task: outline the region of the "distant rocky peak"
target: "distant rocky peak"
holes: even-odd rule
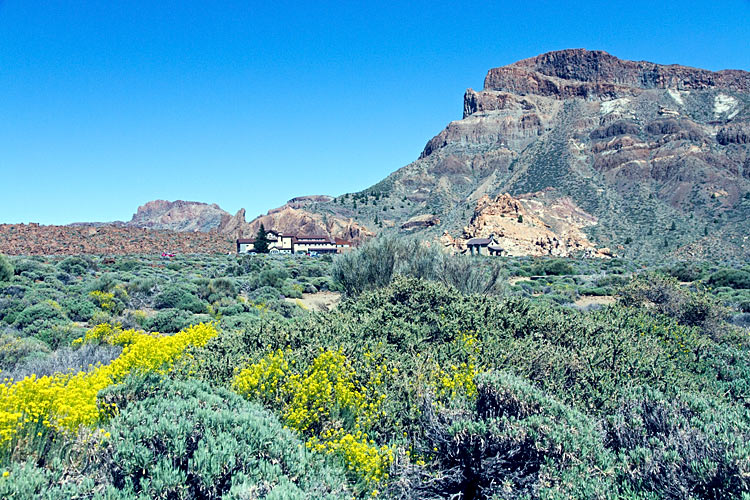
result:
[[[216,204],[210,204],[199,202],[178,200],[174,201],[160,200],[153,200],[139,207],[127,225],[136,227],[182,231],[196,231],[205,232],[217,229],[224,218],[231,216]]]

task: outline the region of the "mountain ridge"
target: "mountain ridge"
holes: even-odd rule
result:
[[[572,205],[596,222],[581,228],[591,246],[616,248],[618,254],[635,257],[716,258],[750,258],[750,248],[744,235],[750,233],[750,72],[739,70],[712,71],[675,64],[662,65],[645,61],[626,61],[599,50],[567,49],[543,54],[488,70],[482,90],[466,89],[463,100],[463,114],[427,141],[419,157],[365,190],[336,197],[318,195],[297,197],[247,223],[244,209],[232,215],[211,204],[155,201],[142,206],[127,225],[185,231],[212,231],[230,237],[250,237],[261,224],[289,233],[316,232],[359,242],[377,233],[407,233],[442,241],[461,239],[474,216],[479,201],[507,194],[514,198],[544,191],[541,210],[554,217],[554,207]]]

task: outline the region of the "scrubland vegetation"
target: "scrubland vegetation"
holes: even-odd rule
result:
[[[750,498],[750,267],[707,263],[656,265],[617,260],[509,259],[444,255],[436,248],[413,241],[381,239],[335,259],[288,256],[181,256],[170,260],[147,257],[0,258],[0,440],[0,498],[260,498],[663,499],[713,499]],[[342,292],[344,300],[331,312],[310,311],[296,298],[321,291]]]

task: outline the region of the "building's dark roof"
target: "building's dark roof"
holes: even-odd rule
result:
[[[254,243],[255,240],[253,239],[238,239],[236,240],[237,244],[243,244]]]
[[[304,235],[300,236],[297,236],[297,239],[302,240],[324,240],[329,241],[330,237],[326,235]]]
[[[305,244],[309,245],[320,244],[336,244],[333,240],[327,238],[325,239],[315,239],[317,238],[310,239],[306,237],[300,237],[296,239],[296,244]]]
[[[467,245],[482,245],[480,246],[489,245],[491,241],[491,239],[490,238],[472,238],[468,240]]]
[[[489,244],[488,249],[495,251],[503,251],[504,249],[502,246],[498,245],[490,245]]]
[[[334,240],[335,244],[340,245],[350,245],[351,247],[351,242],[349,241],[338,238],[334,238]]]

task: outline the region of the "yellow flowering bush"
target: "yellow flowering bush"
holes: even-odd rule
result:
[[[99,366],[88,372],[38,377],[32,375],[19,381],[7,380],[0,385],[0,444],[10,441],[17,431],[28,425],[41,424],[59,430],[75,430],[81,425],[92,425],[99,419],[101,410],[97,405],[96,397],[99,391],[120,381],[129,374],[136,372],[165,372],[189,345],[201,346],[218,333],[213,324],[198,324],[171,336],[161,336],[130,330],[124,331],[120,328],[109,325],[98,325],[90,338],[99,338],[126,346],[120,356],[106,365]]]
[[[159,333],[149,333],[132,329],[123,330],[120,324],[101,323],[89,330],[84,337],[73,341],[73,346],[95,341],[125,347],[134,343],[137,341],[146,337],[158,337]]]
[[[254,364],[241,371],[234,380],[234,388],[239,394],[263,400],[268,403],[272,401],[281,402],[282,395],[280,390],[283,386],[289,373],[289,363],[285,356],[285,352],[280,349],[270,353]]]
[[[101,308],[105,310],[112,310],[116,308],[114,293],[104,292],[96,290],[89,293],[89,295],[96,304]]]
[[[347,464],[349,469],[369,483],[376,483],[387,478],[387,471],[393,459],[393,449],[387,446],[377,447],[367,433],[383,413],[381,408],[385,395],[379,392],[378,388],[382,383],[381,365],[365,384],[360,380],[351,364],[340,350],[322,350],[303,373],[294,372],[285,352],[278,350],[268,354],[258,362],[239,372],[234,381],[234,390],[247,397],[283,404],[283,419],[288,427],[309,436],[306,447],[321,452],[338,454]]]
[[[448,370],[438,368],[436,375],[437,397],[447,399],[454,399],[460,396],[471,398],[475,397],[477,393],[476,385],[474,380],[479,371],[477,366],[480,346],[476,336],[465,332],[457,341],[459,348],[464,354],[468,361],[457,364],[451,364]]]

